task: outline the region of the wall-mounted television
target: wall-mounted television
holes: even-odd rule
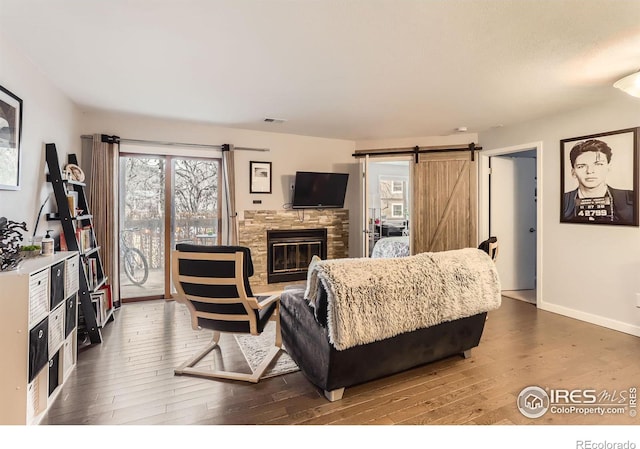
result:
[[[292,205],[292,209],[313,209],[336,208],[343,208],[348,180],[348,173],[333,173],[317,172],[300,171],[296,172]]]

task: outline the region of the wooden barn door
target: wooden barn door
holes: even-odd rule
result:
[[[471,152],[461,152],[423,153],[419,155],[419,162],[414,165],[414,187],[412,219],[412,234],[413,253],[441,251],[471,247],[477,247],[477,173],[476,162],[471,160]]]

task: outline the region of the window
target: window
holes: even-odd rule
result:
[[[404,208],[402,203],[392,203],[392,218],[403,218],[404,216]]]
[[[401,181],[392,181],[391,192],[393,194],[402,194],[403,192],[403,182]]]

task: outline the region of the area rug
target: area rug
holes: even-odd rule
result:
[[[252,370],[255,370],[260,364],[269,350],[273,346],[275,339],[275,324],[269,321],[262,334],[257,336],[240,334],[234,336],[244,356]],[[285,350],[281,351],[268,368],[262,378],[268,378],[278,376],[297,371],[300,369],[287,353],[284,347]]]

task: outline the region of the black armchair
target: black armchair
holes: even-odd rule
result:
[[[498,244],[497,237],[491,236],[486,240],[481,243],[477,248],[486,252],[492,259],[495,263],[498,255]]]
[[[187,244],[178,244],[172,254],[172,267],[173,281],[178,293],[176,300],[186,305],[190,313],[193,330],[208,329],[213,330],[213,339],[203,350],[174,370],[177,375],[191,375],[210,378],[219,378],[258,382],[270,363],[279,353],[282,347],[279,314],[279,295],[253,297],[248,277],[253,276],[253,267],[249,248],[236,246],[210,246]],[[250,374],[215,369],[211,370],[200,369],[195,365],[218,345],[221,332],[260,335],[269,321],[275,321],[276,331],[274,346],[265,357],[262,363]]]

